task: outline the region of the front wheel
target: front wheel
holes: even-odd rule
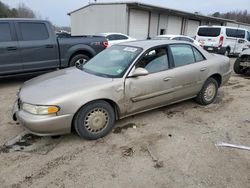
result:
[[[237,74],[244,74],[246,71],[242,68],[244,67],[240,66],[241,60],[240,58],[237,58],[234,64],[234,72]]]
[[[196,102],[202,105],[208,105],[214,102],[215,99],[217,95],[218,89],[218,82],[213,78],[208,78],[204,84],[201,90],[197,96],[195,100],[196,100]]]
[[[86,63],[86,62],[91,58],[86,55],[82,54],[77,54],[79,55],[75,55],[70,61],[69,66],[80,66]]]
[[[91,140],[95,140],[105,136],[106,135],[112,130],[113,126],[115,123],[115,113],[113,108],[110,104],[105,101],[99,100],[101,101],[95,101],[88,104],[82,107],[76,115],[74,122],[74,127],[79,136],[86,139]]]

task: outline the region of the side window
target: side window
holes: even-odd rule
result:
[[[184,41],[190,42],[193,43],[193,40],[186,37],[181,37],[181,40]]]
[[[107,39],[111,41],[113,40],[117,40],[115,39],[115,35],[111,35],[107,36]]]
[[[173,40],[181,40],[181,37],[175,37],[173,38],[171,39]]]
[[[49,38],[49,36],[46,25],[42,23],[19,23],[19,27],[21,31],[22,38],[24,41],[39,40],[44,40]]]
[[[237,30],[237,38],[241,38],[244,39],[245,37],[245,31],[243,30],[239,30],[241,29]]]
[[[240,29],[231,29],[227,28],[226,31],[226,35],[229,37],[239,38],[243,38],[244,40],[245,36],[245,31]]]
[[[234,37],[235,39],[237,32],[237,30],[235,29],[231,29],[227,28],[226,31],[226,35],[229,37]]]
[[[11,32],[9,23],[0,23],[0,42],[5,42],[12,41]]]
[[[177,67],[193,63],[195,62],[194,54],[191,46],[190,45],[178,44],[176,45],[170,45],[170,47],[173,57],[176,68]]]
[[[162,47],[150,51],[145,55],[144,56],[139,62],[136,66],[137,67],[145,68],[149,73],[154,73],[166,70],[169,68],[168,63],[168,58],[166,50],[166,48]]]
[[[195,48],[193,47],[194,54],[195,58],[196,63],[197,62],[205,60],[204,56]]]
[[[123,35],[116,35],[116,40],[125,40],[129,38]]]

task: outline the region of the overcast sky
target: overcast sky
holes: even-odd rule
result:
[[[70,26],[70,20],[68,15],[66,14],[72,11],[84,6],[88,4],[90,0],[0,0],[4,3],[8,5],[13,8],[18,6],[18,4],[23,3],[30,8],[37,14],[42,18],[50,20],[54,24],[61,26]],[[217,11],[221,12],[225,12],[235,10],[247,10],[250,12],[250,0],[206,0],[208,1],[200,0],[153,0],[155,1],[149,0],[131,0],[134,2],[142,2],[175,9],[191,12],[200,12],[206,14],[213,13]],[[119,2],[119,0],[115,1],[115,0],[111,1],[97,0],[97,2]],[[123,2],[127,1],[129,0],[125,0]],[[94,2],[93,0],[90,2]]]

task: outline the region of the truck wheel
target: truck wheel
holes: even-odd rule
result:
[[[215,79],[210,77],[210,78],[207,79],[203,86],[201,90],[195,99],[197,103],[201,104],[202,105],[208,105],[214,102],[215,99],[217,95],[218,89],[218,83]]]
[[[70,61],[69,66],[79,66],[84,64],[91,58],[86,55],[82,54],[77,54],[79,55],[75,55]]]
[[[92,102],[82,107],[76,115],[75,117],[74,124],[73,124],[76,131],[80,137],[90,140],[95,140],[100,138],[106,135],[112,130],[113,126],[115,123],[115,113],[113,108],[110,104],[105,101],[99,100],[101,101],[98,101]]]
[[[234,72],[237,74],[244,74],[244,70],[243,69],[240,65],[241,60],[239,59],[241,58],[237,58],[234,64]]]

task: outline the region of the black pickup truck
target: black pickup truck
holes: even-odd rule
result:
[[[34,72],[45,71],[58,68],[63,68],[76,65],[76,64],[83,63],[88,60],[107,47],[107,41],[104,37],[92,36],[81,36],[65,38],[57,38],[53,27],[50,22],[42,20],[26,19],[0,19],[0,77],[2,77],[20,74],[24,74]]]

